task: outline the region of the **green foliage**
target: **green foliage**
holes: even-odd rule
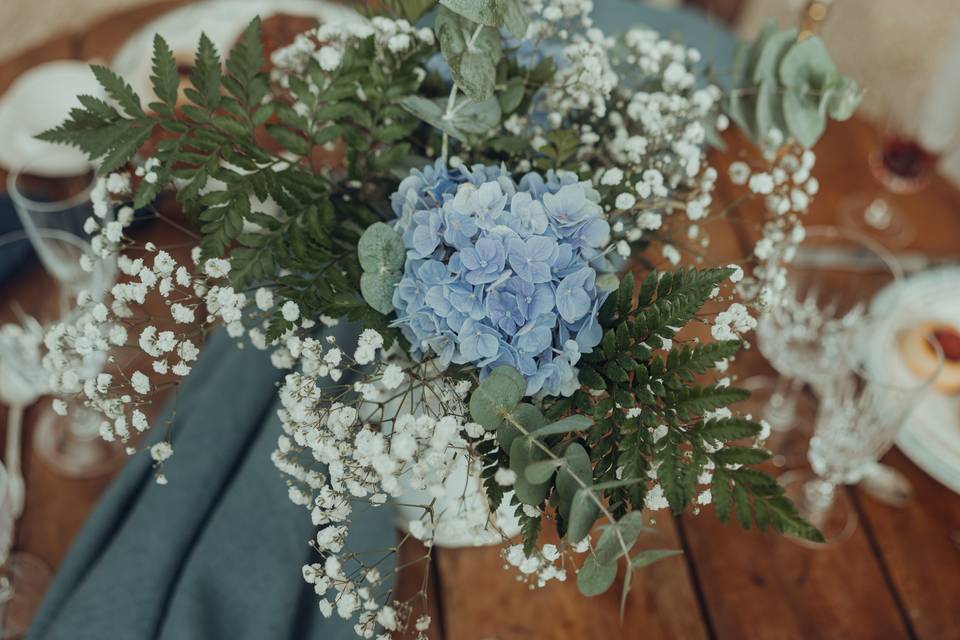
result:
[[[474,101],[482,101],[493,97],[496,78],[496,68],[502,54],[500,34],[497,29],[459,15],[445,6],[440,6],[435,23],[435,30],[444,58],[449,65],[455,81],[467,96]],[[448,0],[444,0],[441,4],[446,5]]]
[[[498,125],[501,117],[500,103],[495,97],[480,102],[460,101],[458,110],[451,116],[446,116],[446,99],[431,100],[420,96],[409,96],[400,101],[400,106],[412,115],[455,138],[466,142],[472,135],[484,134]]]
[[[473,22],[495,28],[506,27],[514,37],[520,39],[525,36],[529,20],[524,6],[521,0],[440,0],[440,5]]]
[[[385,0],[384,4],[391,9],[393,14],[414,23],[416,22],[437,3],[437,0]]]
[[[602,564],[598,561],[596,555],[590,555],[577,573],[577,585],[579,590],[583,595],[590,596],[599,595],[607,591],[612,584],[616,577],[617,569],[617,563]]]
[[[92,67],[112,103],[85,95],[64,124],[41,135],[42,139],[76,146],[98,161],[101,175],[124,168],[149,140],[154,140],[152,156],[158,163],[155,181],[140,181],[133,199],[136,207],[148,206],[161,190],[178,180],[177,197],[201,234],[205,257],[227,256],[230,261],[233,287],[272,286],[279,304],[293,299],[306,317],[346,317],[382,331],[390,344],[395,334],[381,314],[389,310],[386,302],[399,270],[395,253],[387,259],[393,268],[365,279],[356,254],[361,232],[381,217],[369,206],[396,184],[392,171],[407,154],[418,123],[399,103],[419,85],[419,63],[425,44],[404,58],[377,49],[372,39],[358,40],[346,49],[341,65],[334,72],[324,72],[315,59],[309,62],[306,77],[291,77],[288,91],[272,89],[264,65],[259,19],[252,21],[224,63],[209,38],[201,37],[184,104],[178,104],[179,77],[173,53],[162,37],[155,37],[151,79],[156,100],[145,109],[130,86],[106,67]],[[342,181],[361,180],[367,192],[360,199],[314,166],[316,147],[337,144],[346,148]],[[292,326],[277,313],[270,321],[268,339],[276,338]],[[259,135],[266,134],[286,150],[281,154],[266,150]],[[274,201],[284,214],[268,215],[258,203]],[[375,302],[376,312],[361,297],[361,291]]]
[[[727,113],[749,137],[759,144],[764,145],[769,131],[774,128],[791,135],[805,147],[813,146],[825,130],[827,119],[845,120],[852,115],[861,98],[861,92],[853,80],[839,73],[820,39],[814,36],[798,41],[798,29],[779,30],[771,24],[765,27],[754,42],[741,46],[735,64],[734,73],[735,85],[727,101]]]
[[[512,367],[504,365],[494,368],[489,374],[477,387],[472,394],[470,400],[470,412],[473,420],[488,430],[494,430],[498,428],[505,418],[516,406],[525,394],[526,388],[526,380],[517,370]]]
[[[703,418],[748,396],[746,391],[714,383],[703,384],[700,378],[739,349],[739,341],[675,344],[666,352],[661,351],[665,340],[673,340],[678,329],[696,320],[698,312],[714,291],[731,273],[729,269],[685,270],[665,273],[651,273],[639,284],[632,274],[626,274],[600,310],[603,337],[598,348],[580,359],[580,380],[585,388],[546,407],[546,413],[556,426],[539,428],[533,435],[557,451],[567,442],[563,465],[536,464],[528,480],[553,482],[555,488],[550,499],[558,509],[559,521],[571,543],[583,536],[599,515],[589,494],[600,496],[621,520],[641,512],[646,505],[648,480],[651,468],[671,509],[678,514],[690,505],[701,490],[701,478],[709,465],[731,481],[719,489],[719,509],[736,510],[742,523],[768,525],[815,539],[819,535],[778,497],[768,494],[775,482],[749,466],[763,463],[770,455],[753,444],[761,425],[738,417]],[[613,552],[608,532],[601,557],[604,564],[626,554]],[[567,429],[566,416],[591,418]],[[734,476],[750,480],[733,483]]]
[[[402,269],[405,259],[406,250],[401,237],[392,227],[382,222],[376,222],[365,230],[358,243],[357,253],[363,273],[360,280],[360,290],[364,300],[375,310],[382,314],[387,315],[393,311],[393,294],[396,286],[402,278]]]

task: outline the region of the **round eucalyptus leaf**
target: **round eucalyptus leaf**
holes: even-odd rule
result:
[[[440,0],[441,5],[462,16],[474,22],[493,27],[506,27],[514,37],[520,39],[525,36],[529,20],[525,9],[520,0]]]
[[[766,80],[759,84],[755,105],[755,119],[754,128],[758,141],[763,141],[771,130],[775,128],[786,134],[786,124],[783,117],[782,102],[778,94],[779,88],[774,80]]]
[[[362,273],[360,283],[360,290],[365,301],[374,309],[382,314],[386,315],[394,311],[392,300],[394,291],[402,276],[398,273],[389,273],[385,274],[375,273]]]
[[[821,99],[820,109],[834,119],[840,121],[850,118],[856,110],[862,98],[862,94],[856,82],[851,78],[839,75],[836,79],[830,82]]]
[[[527,437],[520,437],[513,440],[510,450],[510,468],[518,474],[513,486],[514,493],[521,502],[535,507],[544,501],[551,485],[544,483],[532,483],[525,478],[525,469],[543,459],[546,454]]]
[[[413,95],[405,97],[399,101],[401,107],[416,117],[436,128],[441,130],[458,139],[463,139],[466,135],[455,128],[450,120],[444,118],[446,107],[446,99],[431,100],[420,96]]]
[[[368,227],[359,240],[357,249],[359,261],[364,271],[375,274],[386,274],[400,271],[404,265],[406,254],[406,250],[401,236],[394,228],[384,222],[376,222]]]
[[[778,70],[781,59],[789,49],[797,40],[798,31],[795,27],[774,32],[764,41],[753,70],[752,78],[754,83],[761,83],[768,80],[776,83],[778,76]]]
[[[595,550],[598,560],[602,563],[615,563],[624,552],[623,548],[620,543],[620,538],[622,538],[628,553],[634,545],[642,532],[650,530],[646,527],[642,511],[633,511],[626,514],[614,525],[607,525],[600,537]]]
[[[486,100],[493,95],[496,76],[496,66],[502,54],[500,34],[496,28],[479,24],[451,10],[445,6],[441,6],[435,21],[435,30],[442,54],[452,72],[454,79],[468,97],[476,101]]]
[[[491,98],[478,102],[471,102],[458,109],[451,119],[451,125],[458,130],[468,134],[485,134],[499,125],[502,114],[499,102],[496,98]]]
[[[631,568],[638,569],[647,566],[662,559],[673,556],[682,554],[682,551],[677,549],[649,549],[641,551],[634,555],[631,561]]]
[[[565,464],[558,472],[556,484],[559,495],[566,500],[572,500],[583,485],[589,486],[593,485],[592,474],[592,468],[589,455],[583,446],[575,442],[568,445],[564,455]],[[580,479],[582,483],[578,482],[575,477]]]
[[[813,36],[797,42],[791,46],[781,60],[778,71],[781,84],[787,87],[822,88],[826,85],[828,79],[836,74],[836,68],[830,56],[819,37]]]
[[[498,94],[498,100],[500,104],[502,114],[509,114],[516,110],[520,105],[525,94],[525,89],[523,79],[519,77],[515,77],[508,82],[504,90]]]
[[[767,41],[778,32],[778,27],[775,22],[770,21],[764,25],[757,37],[749,46],[745,48],[742,57],[742,66],[739,70],[738,80],[741,87],[752,86],[753,82],[754,73]]]
[[[503,365],[496,368],[480,383],[471,396],[469,404],[471,415],[474,421],[491,431],[498,428],[506,415],[514,409],[526,392],[526,381],[522,374],[511,366]]]
[[[503,24],[514,37],[518,39],[522,39],[526,37],[526,33],[529,25],[529,17],[524,4],[519,0],[500,0],[504,6],[504,11]]]
[[[590,555],[577,573],[577,585],[580,592],[585,596],[595,596],[605,593],[614,582],[617,572],[617,563],[603,564],[598,561],[595,555]]]
[[[567,543],[575,544],[587,536],[600,513],[600,507],[589,489],[581,489],[576,492],[571,503],[566,535]]]
[[[541,484],[548,483],[556,470],[563,464],[562,460],[549,459],[530,463],[524,470],[524,476],[527,481],[533,484]]]
[[[791,87],[785,90],[782,100],[784,118],[790,134],[802,145],[807,148],[812,147],[824,132],[826,124],[826,118],[820,110],[818,102],[810,99],[801,93],[799,89]]]
[[[493,96],[496,83],[496,65],[486,53],[473,51],[466,51],[459,60],[458,66],[454,73],[454,77],[465,94],[473,100],[483,101]]]
[[[533,506],[538,506],[542,504],[546,497],[550,487],[549,483],[535,484],[530,482],[524,477],[518,476],[512,488],[517,498],[521,503]]]
[[[730,93],[727,106],[727,114],[747,136],[754,140],[758,138],[755,128],[755,124],[756,101],[754,97],[734,91]]]
[[[536,407],[528,403],[520,403],[511,412],[513,419],[521,425],[527,432],[531,432],[545,425],[546,420],[540,410]],[[500,447],[505,451],[509,452],[512,444],[516,437],[522,434],[511,422],[505,420],[497,427],[497,439]]]

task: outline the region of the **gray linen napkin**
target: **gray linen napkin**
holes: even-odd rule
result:
[[[316,605],[316,596],[300,576],[302,564],[317,560],[307,543],[315,531],[305,510],[290,503],[283,478],[268,459],[281,432],[276,413],[276,383],[281,376],[263,353],[239,348],[221,332],[210,341],[169,414],[175,415],[175,453],[167,462],[168,486],[155,485],[148,455],[134,457],[114,482],[88,520],[58,572],[29,633],[28,640],[219,640],[275,640],[299,638],[352,639],[352,624],[338,619],[323,619]],[[363,511],[350,536],[352,549],[383,549],[395,543],[389,507]]]

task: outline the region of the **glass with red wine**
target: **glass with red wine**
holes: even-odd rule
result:
[[[858,199],[842,212],[845,224],[862,233],[871,236],[889,246],[898,247],[909,243],[915,235],[915,227],[906,211],[890,202],[889,194],[905,195],[918,192],[928,184],[935,171],[939,155],[927,148],[918,140],[903,134],[892,134],[887,137],[882,147],[869,156],[870,170],[881,188],[870,197]]]

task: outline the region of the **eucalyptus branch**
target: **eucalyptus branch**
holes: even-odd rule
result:
[[[620,531],[616,526],[617,522],[616,518],[595,492],[591,490],[591,486],[582,480],[578,475],[568,468],[565,459],[554,454],[552,450],[537,438],[532,437],[531,433],[509,412],[503,412],[502,418],[519,431],[523,436],[527,438],[550,459],[558,463],[558,468],[565,468],[568,474],[582,490],[586,491],[601,513],[612,525],[624,558],[629,562],[630,558],[630,550]]]

